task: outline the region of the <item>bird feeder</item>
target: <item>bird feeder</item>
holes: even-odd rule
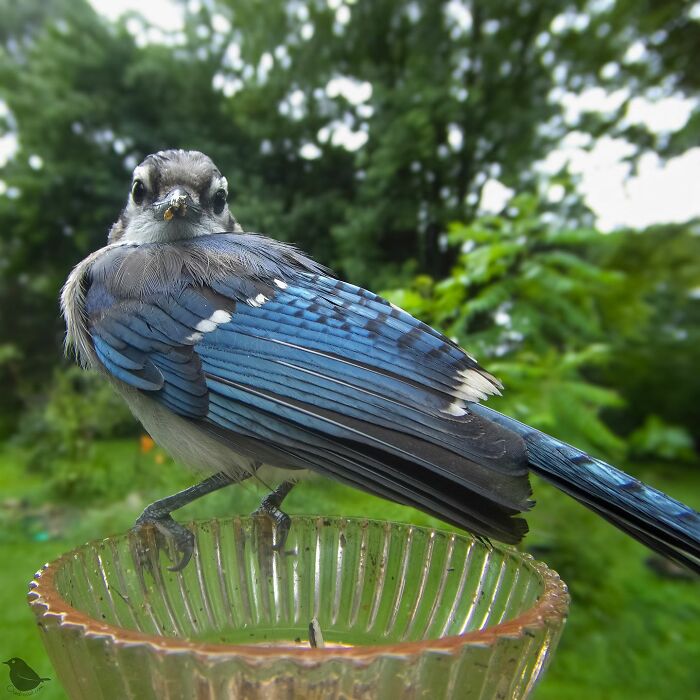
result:
[[[493,546],[471,536],[404,524],[347,518],[295,517],[284,551],[273,550],[269,520],[257,517],[214,520],[189,524],[196,537],[196,553],[184,571],[169,572],[167,558],[157,549],[155,535],[128,533],[87,544],[45,566],[33,579],[29,596],[48,654],[69,698],[130,698],[168,700],[236,698],[385,700],[389,699],[527,698],[551,659],[564,623],[568,602],[566,587],[554,572],[516,549]]]

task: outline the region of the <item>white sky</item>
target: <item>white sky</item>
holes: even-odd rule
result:
[[[584,133],[575,131],[576,118],[585,111],[607,111],[618,108],[629,95],[623,90],[607,93],[597,86],[577,95],[555,88],[550,98],[564,103],[565,123],[573,127],[559,148],[550,153],[537,167],[546,179],[567,162],[571,171],[580,178],[580,190],[597,217],[597,224],[603,231],[622,226],[643,227],[660,222],[681,222],[700,215],[700,146],[664,163],[654,153],[642,156],[636,174],[630,174],[630,166],[622,161],[631,148],[624,140],[604,137],[586,151],[590,142]],[[643,122],[653,130],[662,133],[677,129],[687,121],[693,103],[677,95],[653,101],[636,96],[629,102],[626,120],[631,124]],[[113,20],[126,11],[137,11],[166,34],[176,32],[183,27],[183,9],[170,0],[90,0],[97,11]],[[371,115],[371,106],[367,103],[371,96],[371,85],[339,76],[326,85],[326,92],[331,97],[342,94],[352,103],[364,109],[367,117]],[[352,129],[352,122],[335,122],[318,133],[319,142],[328,141],[354,151],[364,145],[368,133]],[[491,178],[484,187],[480,207],[483,211],[500,211],[512,192],[497,180]],[[279,107],[292,117],[305,106],[294,92]],[[15,151],[16,142],[10,135],[0,138],[0,164]],[[346,12],[336,19],[342,24],[348,23],[350,9],[339,0],[327,0],[330,8]],[[321,155],[316,143],[305,143],[300,151],[301,156],[312,159]],[[227,83],[223,76],[221,88],[227,94],[233,94],[241,86]],[[554,201],[561,197],[561,187],[554,185],[546,193]],[[642,60],[643,52],[638,51],[622,60]],[[458,147],[460,134],[451,134],[450,144]],[[158,41],[159,32],[146,38]],[[199,0],[190,0],[190,5],[197,4]],[[0,195],[5,183],[0,182]]]
[[[151,23],[167,31],[176,31],[183,28],[183,9],[170,0],[90,0],[90,4],[101,14],[113,21],[117,19],[124,13],[128,11],[134,11],[138,12]]]

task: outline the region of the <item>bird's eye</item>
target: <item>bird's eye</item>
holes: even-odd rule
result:
[[[146,192],[146,188],[143,182],[137,179],[133,183],[131,192],[133,200],[135,204],[139,205],[143,202]]]
[[[227,192],[223,189],[219,189],[215,194],[213,200],[213,210],[216,215],[221,214],[225,208],[227,196]]]

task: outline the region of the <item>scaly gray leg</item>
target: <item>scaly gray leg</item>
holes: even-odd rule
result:
[[[178,523],[171,517],[170,513],[202,497],[229,485],[241,481],[241,477],[235,477],[223,472],[219,472],[197,484],[168,497],[156,501],[147,506],[136,521],[134,529],[138,531],[144,526],[152,525],[156,528],[159,547],[167,539],[171,540],[181,555],[180,561],[172,567],[167,567],[171,571],[181,571],[189,562],[194,550],[194,536],[192,532]],[[242,478],[247,478],[248,473]]]
[[[286,542],[291,526],[291,520],[289,516],[280,509],[282,502],[296,484],[297,480],[288,480],[283,482],[273,491],[264,498],[258,508],[252,515],[265,515],[272,520],[274,532],[273,537],[274,542],[273,547],[274,550],[282,550]]]

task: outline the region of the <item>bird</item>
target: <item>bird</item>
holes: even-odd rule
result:
[[[194,535],[170,514],[201,496],[255,476],[278,484],[255,511],[272,519],[274,547],[282,547],[291,525],[281,503],[303,475],[315,472],[397,503],[414,507],[483,539],[515,544],[528,532],[524,515],[533,505],[529,475],[535,473],[661,555],[700,573],[700,513],[607,463],[485,405],[487,398],[501,393],[502,384],[458,344],[379,295],[342,280],[290,244],[244,230],[230,210],[228,182],[210,158],[201,152],[173,149],[150,154],[134,170],[126,202],[104,245],[73,268],[61,292],[61,307],[66,326],[66,348],[83,367],[97,370],[122,398],[150,436],[175,459],[207,476],[198,484],[149,504],[134,524],[137,533],[152,525],[161,539],[175,546],[172,571],[182,571],[194,552]]]
[[[16,689],[20,691],[27,691],[32,690],[43,682],[51,680],[50,679],[41,677],[23,660],[17,657],[13,657],[3,663],[9,666],[10,680]]]

